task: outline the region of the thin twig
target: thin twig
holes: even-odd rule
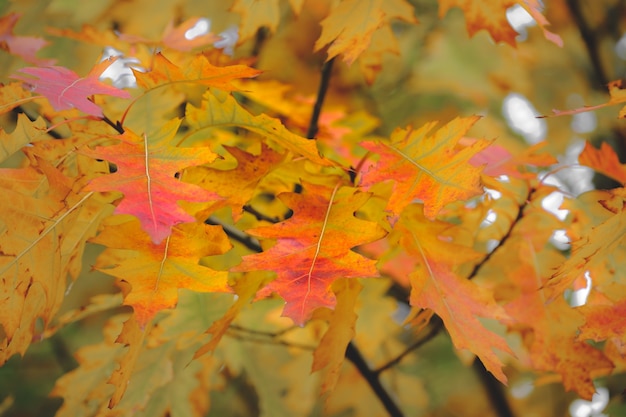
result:
[[[106,115],[103,115],[102,118],[103,121],[109,125],[114,129],[120,134],[124,134],[125,130],[124,129],[119,121],[115,123],[116,122],[111,121]]]
[[[320,84],[318,90],[316,101],[314,105],[313,111],[308,128],[306,136],[309,139],[314,139],[318,132],[319,126],[318,124],[321,111],[328,87],[333,65],[335,58],[332,58],[324,63],[322,68]]]
[[[389,361],[379,367],[372,372],[379,374],[391,368],[399,363],[409,354],[425,344],[439,334],[439,333],[443,327],[443,321],[437,316],[433,316],[429,324],[429,330],[419,339],[410,345],[401,353]]]

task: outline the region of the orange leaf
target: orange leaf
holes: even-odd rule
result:
[[[176,203],[180,200],[202,202],[220,198],[216,194],[191,184],[181,182],[175,178],[175,174],[188,166],[211,162],[218,156],[206,148],[175,148],[170,145],[180,124],[180,119],[174,119],[164,125],[158,133],[149,137],[145,133],[142,138],[129,130],[119,137],[121,144],[105,147],[98,147],[93,150],[84,149],[80,152],[95,159],[104,159],[116,164],[119,170],[115,173],[96,178],[89,183],[86,189],[94,191],[120,191],[126,196],[116,209],[116,213],[130,213],[140,219],[143,229],[149,233],[154,243],[159,243],[169,235],[172,226],[180,223],[196,221],[194,217],[187,213]]]
[[[446,204],[460,200],[464,200],[482,193],[480,180],[481,168],[472,166],[469,161],[474,155],[488,146],[490,142],[483,140],[476,141],[470,146],[457,151],[457,143],[467,131],[480,117],[456,118],[432,135],[428,135],[437,123],[432,121],[418,130],[408,129],[396,129],[392,134],[390,143],[365,142],[360,145],[380,156],[378,162],[363,173],[361,184],[367,188],[383,181],[394,180],[395,185],[387,207],[394,215],[398,215],[404,207],[416,199],[424,201],[424,213],[428,219],[433,219]]]
[[[154,244],[148,235],[140,229],[139,222],[135,219],[119,224],[113,224],[114,218],[110,222],[92,242],[108,246],[96,262],[95,268],[131,285],[129,293],[125,294],[124,303],[133,307],[140,327],[144,327],[159,310],[175,307],[178,297],[178,289],[183,288],[201,292],[230,292],[230,288],[227,284],[227,271],[216,271],[198,264],[201,257],[225,253],[231,246],[221,227],[195,223],[180,225],[172,229],[172,235],[159,244]]]
[[[322,385],[321,389],[322,393],[331,392],[336,386],[345,357],[346,348],[355,335],[355,326],[357,318],[355,311],[357,298],[363,287],[358,281],[345,279],[336,281],[333,285],[337,299],[337,306],[330,319],[328,329],[320,341],[313,354],[312,372],[323,371]]]
[[[353,214],[370,198],[369,194],[360,192],[353,188],[345,187],[330,189],[320,185],[304,184],[304,193],[283,193],[278,196],[284,203],[294,211],[294,215],[286,221],[267,227],[259,227],[247,231],[251,234],[260,237],[277,239],[277,243],[269,249],[259,254],[245,256],[242,264],[232,270],[237,271],[269,270],[276,272],[277,278],[268,284],[268,289],[276,292],[287,302],[282,315],[290,318],[299,325],[303,325],[310,317],[313,311],[319,307],[335,308],[336,299],[329,286],[338,278],[371,277],[378,275],[374,262],[351,250],[354,247],[381,237],[384,233],[376,224],[356,218]]]
[[[261,73],[261,71],[242,65],[235,65],[223,67],[218,67],[211,64],[204,55],[196,55],[184,69],[177,66],[164,57],[161,53],[157,53],[154,57],[154,61],[152,67],[149,71],[145,72],[133,68],[134,73],[139,87],[146,89],[152,89],[162,85],[172,84],[181,82],[202,84],[209,87],[213,87],[228,91],[232,91],[238,89],[230,83],[235,79],[255,77]]]
[[[162,41],[164,45],[170,48],[185,52],[190,51],[195,48],[204,46],[220,40],[220,37],[211,33],[206,33],[191,39],[187,38],[187,31],[195,27],[203,18],[189,18],[175,28],[172,21],[170,21],[163,34]]]
[[[487,30],[496,42],[504,42],[513,46],[517,45],[515,39],[518,34],[511,26],[506,17],[506,10],[517,4],[525,9],[535,20],[542,30],[546,39],[562,47],[563,43],[562,39],[557,35],[547,30],[546,27],[550,24],[541,12],[542,6],[539,0],[439,0],[439,14],[442,19],[451,8],[456,7],[463,9],[465,16],[468,31],[470,36],[483,29]]]
[[[331,11],[329,16],[322,21],[322,33],[314,45],[317,52],[330,43],[327,60],[339,55],[343,54],[343,59],[348,65],[352,64],[361,53],[365,51],[370,44],[373,34],[388,24],[391,19],[400,19],[410,22],[416,22],[412,6],[404,0],[344,0]]]
[[[605,142],[602,143],[600,149],[596,149],[588,142],[586,142],[585,147],[579,156],[579,163],[582,165],[587,166],[604,175],[614,179],[623,185],[626,185],[626,165],[621,164],[615,151]]]
[[[471,248],[452,242],[449,234],[453,226],[446,223],[426,219],[420,205],[411,205],[405,209],[392,234],[407,252],[414,257],[415,266],[414,271],[409,276],[412,286],[410,301],[412,306],[431,309],[442,319],[457,349],[467,349],[478,356],[488,370],[497,378],[504,383],[508,380],[502,370],[502,363],[493,350],[495,348],[508,353],[512,352],[502,337],[486,329],[477,317],[490,318],[505,322],[508,317],[502,308],[495,303],[492,292],[469,280],[457,272],[457,266],[475,261],[484,256]]]

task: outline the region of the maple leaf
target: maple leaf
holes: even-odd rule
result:
[[[315,51],[319,51],[325,46],[329,44],[327,60],[343,53],[343,60],[350,66],[368,47],[375,32],[388,24],[391,19],[400,19],[413,23],[417,22],[413,15],[413,7],[404,0],[344,0],[333,9],[328,17],[322,21],[322,32],[315,44]]]
[[[90,241],[107,246],[106,250],[98,257],[95,268],[131,286],[124,298],[124,303],[133,307],[139,326],[144,327],[159,310],[175,307],[180,288],[203,292],[230,292],[226,271],[216,271],[198,264],[201,257],[225,253],[231,246],[221,227],[195,223],[183,224],[173,228],[170,236],[159,244],[153,243],[148,235],[140,229],[139,222],[134,219],[117,225],[115,218],[111,218],[104,229]]]
[[[149,136],[145,134],[141,137],[129,130],[117,137],[122,143],[105,147],[97,147],[93,150],[83,149],[81,153],[96,159],[103,159],[115,163],[119,169],[116,173],[96,178],[88,184],[87,189],[93,191],[118,191],[126,195],[116,209],[116,213],[132,214],[141,221],[142,228],[148,232],[155,243],[159,243],[169,235],[172,226],[181,223],[195,221],[195,218],[186,212],[176,203],[180,200],[203,202],[220,198],[218,195],[192,184],[184,183],[175,178],[175,174],[188,166],[212,162],[218,156],[206,148],[177,148],[170,145],[180,125],[181,119],[173,119],[165,124],[156,134]]]
[[[182,69],[164,57],[161,53],[157,53],[154,57],[152,65],[149,71],[143,71],[132,68],[139,87],[149,90],[161,85],[165,85],[183,82],[184,83],[196,83],[210,87],[214,87],[226,91],[232,91],[238,89],[230,83],[235,79],[255,77],[262,72],[244,65],[234,65],[223,67],[219,67],[212,65],[204,55],[197,55]]]
[[[32,90],[45,96],[56,111],[75,108],[95,117],[103,117],[102,109],[87,98],[94,94],[103,94],[127,99],[131,98],[130,93],[99,81],[99,77],[116,59],[112,58],[103,61],[94,66],[87,76],[82,78],[72,71],[61,66],[39,67],[31,67],[23,68],[17,71],[27,75],[15,74],[10,77],[20,80],[30,86]]]
[[[18,36],[13,34],[13,30],[21,15],[18,13],[11,13],[0,18],[0,49],[3,49],[12,54],[20,57],[27,62],[42,66],[51,65],[56,61],[53,59],[45,59],[37,58],[36,54],[40,49],[49,44],[44,38],[29,36]]]
[[[396,182],[387,207],[394,215],[398,215],[402,209],[414,200],[419,199],[424,202],[424,213],[428,219],[433,219],[446,204],[456,201],[467,199],[482,193],[480,180],[481,168],[473,166],[467,162],[476,154],[488,146],[489,141],[479,140],[461,150],[457,150],[457,143],[467,131],[480,117],[475,116],[466,118],[457,118],[438,130],[432,135],[428,135],[437,123],[432,121],[418,130],[408,129],[397,129],[391,134],[391,143],[362,142],[361,146],[379,155],[379,161],[363,173],[360,183],[367,189],[380,182],[391,180]]]
[[[624,103],[626,102],[626,90],[622,79],[609,82],[608,86],[610,97],[608,102],[592,106],[584,106],[576,109],[568,110],[560,110],[554,109],[552,110],[553,114],[549,116],[557,116],[572,115],[600,109],[606,107]],[[618,118],[626,118],[626,107],[624,107],[619,111]],[[547,115],[542,117],[548,117]]]
[[[549,23],[541,11],[543,7],[539,0],[439,0],[439,15],[442,19],[450,9],[454,7],[458,7],[462,9],[465,16],[467,28],[470,36],[483,29],[487,30],[496,42],[505,42],[512,46],[516,45],[515,39],[518,34],[511,26],[506,17],[506,11],[511,7],[515,5],[519,5],[533,17],[543,32],[545,37],[550,41],[561,47],[563,46],[563,41],[559,36],[547,30]]]
[[[385,233],[376,224],[354,217],[353,213],[357,210],[369,199],[370,195],[349,187],[336,187],[332,189],[319,185],[305,184],[303,193],[281,193],[277,197],[294,211],[294,215],[286,221],[271,226],[254,228],[246,231],[254,236],[277,239],[277,243],[269,249],[259,254],[244,256],[243,262],[232,271],[270,270],[276,272],[277,278],[268,284],[268,289],[279,294],[287,302],[282,315],[292,318],[296,324],[303,325],[310,317],[313,311],[319,307],[335,308],[336,299],[330,288],[332,282],[340,278],[369,277],[377,276],[375,262],[356,253],[351,248],[380,238]]]
[[[410,302],[412,306],[432,309],[443,321],[457,349],[467,349],[478,356],[488,370],[498,379],[505,383],[507,379],[502,370],[503,364],[494,352],[493,348],[510,353],[512,352],[502,337],[486,329],[477,317],[490,318],[506,322],[507,316],[502,307],[496,304],[491,292],[459,274],[457,266],[475,261],[485,256],[468,247],[451,241],[450,233],[454,231],[454,226],[440,221],[431,221],[426,218],[421,205],[411,205],[406,208],[391,234],[390,239],[397,240],[404,250],[414,258],[415,266],[414,271],[409,275],[411,286]]]

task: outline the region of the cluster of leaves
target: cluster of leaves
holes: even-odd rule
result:
[[[565,198],[562,207],[571,213],[565,222],[543,206],[544,199],[560,189],[546,181],[556,160],[544,145],[528,147],[469,137],[468,131],[487,121],[471,115],[415,127],[403,125],[384,135],[379,121],[353,102],[321,106],[335,59],[350,65],[367,86],[385,75],[384,54],[401,52],[392,23],[419,27],[414,6],[403,0],[346,0],[305,7],[303,1],[240,1],[234,2],[229,11],[241,16],[239,44],[254,43],[253,53],[235,59],[220,49],[229,44],[228,33],[186,36],[202,19],[194,18],[141,32],[128,22],[127,2],[111,1],[110,10],[90,10],[81,5],[77,13],[100,14],[104,22],[120,22],[121,31],[93,24],[74,29],[48,27],[45,38],[13,34],[21,15],[7,11],[0,20],[1,54],[19,56],[0,88],[0,110],[5,128],[0,133],[0,208],[1,362],[26,353],[30,346],[94,315],[108,313],[100,339],[76,351],[78,366],[58,379],[50,395],[64,399],[57,416],[126,415],[205,415],[211,408],[208,393],[243,375],[252,383],[263,415],[308,415],[318,406],[317,396],[334,391],[324,408],[329,416],[353,407],[362,416],[372,412],[341,397],[356,375],[342,365],[347,354],[356,365],[362,352],[374,363],[402,351],[403,324],[417,337],[417,348],[445,327],[456,350],[475,355],[495,378],[506,384],[505,362],[515,371],[555,377],[568,389],[589,400],[595,391],[593,379],[624,368],[625,342],[621,324],[626,283],[622,276],[626,169],[610,147],[585,146],[579,162],[619,182],[620,187]],[[257,50],[272,31],[280,35],[281,14],[320,26],[321,32],[307,53],[325,62],[318,98],[295,93],[286,76],[265,70]],[[506,21],[506,10],[517,3],[537,21],[548,47],[558,49],[564,42],[549,29],[538,0],[494,1],[439,0],[440,19],[453,7],[462,7],[470,36],[485,28],[493,40],[515,46],[516,33]],[[101,291],[74,306],[67,304],[76,283],[94,281],[94,273],[80,273],[89,247],[103,248],[89,267],[113,277],[120,292]],[[378,392],[389,413],[424,409],[414,380],[400,373],[393,378],[401,408]],[[54,65],[52,58],[39,58],[48,42],[88,49],[93,60],[57,56],[73,65]],[[591,276],[594,282],[586,305],[572,309],[564,294],[582,287]],[[556,230],[565,230],[573,243],[569,254],[551,240]],[[134,82],[121,88],[123,79],[107,80],[103,77],[114,65]],[[383,390],[377,375],[400,361],[405,354],[369,375],[371,388]],[[625,102],[619,83],[612,83],[610,105]],[[406,303],[412,308],[406,319],[394,319],[395,310]],[[114,48],[116,57],[94,57],[105,48]],[[287,351],[276,357],[276,344]]]

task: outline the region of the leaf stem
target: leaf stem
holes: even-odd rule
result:
[[[335,58],[332,58],[324,63],[322,67],[320,84],[318,90],[316,101],[314,105],[313,111],[308,128],[306,136],[309,139],[314,139],[318,132],[319,126],[318,124],[321,111],[328,87],[333,65]]]

